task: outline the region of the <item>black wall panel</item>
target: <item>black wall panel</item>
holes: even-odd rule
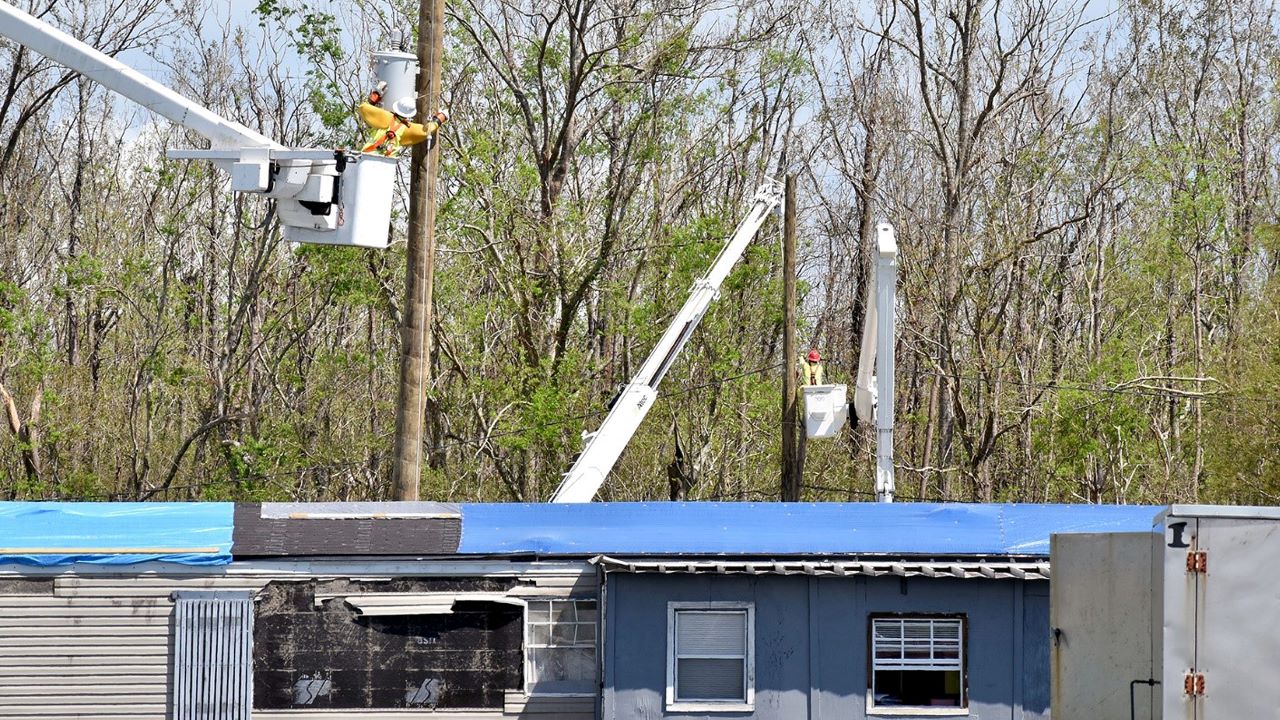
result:
[[[389,617],[362,617],[340,599],[326,600],[319,609],[314,604],[316,583],[273,583],[261,594],[254,629],[254,707],[264,709],[313,708],[501,708],[505,691],[523,687],[523,620],[521,607],[491,602],[460,602],[450,614]],[[386,583],[345,582],[348,592],[501,591],[502,581],[399,580]]]

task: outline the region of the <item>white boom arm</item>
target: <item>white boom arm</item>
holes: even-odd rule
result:
[[[322,149],[289,149],[241,124],[225,118],[66,33],[0,0],[0,34],[134,101],[169,120],[204,136],[211,142],[211,150],[173,150],[168,153],[172,159],[208,159],[230,171],[233,191],[257,193],[274,198],[285,238],[293,241],[383,248],[387,247],[396,163],[392,157]],[[393,68],[395,74],[404,75],[407,67]]]
[[[860,421],[875,424],[877,440],[876,497],[880,502],[892,502],[895,494],[893,455],[895,344],[896,329],[895,316],[897,268],[897,247],[893,226],[881,222],[876,229],[876,263],[873,273],[873,282],[869,283],[854,401],[855,411]]]
[[[210,140],[215,148],[235,148],[242,147],[283,148],[270,139],[240,124],[221,117],[206,108],[139,73],[123,63],[5,2],[0,2],[0,34],[132,100],[175,123],[194,130]]]
[[[781,202],[782,190],[779,182],[769,179],[757,191],[751,209],[728,240],[704,277],[695,283],[689,297],[639,371],[624,388],[598,430],[588,436],[585,448],[565,476],[551,500],[555,503],[590,502],[656,399],[658,385],[698,325],[710,305],[719,295],[719,288],[771,211]]]

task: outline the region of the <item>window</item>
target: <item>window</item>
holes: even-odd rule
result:
[[[950,707],[952,714],[963,712],[967,704],[966,681],[964,669],[964,618],[872,617],[872,659],[868,708],[891,713],[894,708],[910,709],[914,714],[924,707],[944,712]]]
[[[753,654],[754,610],[750,603],[668,603],[668,666],[666,700],[667,710],[714,710],[735,711],[750,710],[754,699]]]
[[[594,694],[597,683],[596,650],[597,610],[595,601],[575,600],[529,600],[527,604],[527,633],[526,637],[527,685],[529,694]]]

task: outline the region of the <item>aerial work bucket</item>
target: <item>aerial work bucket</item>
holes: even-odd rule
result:
[[[806,436],[810,438],[826,438],[835,436],[845,424],[848,412],[847,393],[847,385],[816,385],[803,387],[805,410],[805,426]]]
[[[288,220],[283,235],[288,241],[376,248],[387,248],[395,185],[396,159],[377,155],[349,153],[341,172],[335,166],[332,171],[337,185],[335,193],[331,184],[327,202],[311,202],[306,205],[281,201],[277,208],[283,219]],[[358,207],[359,213],[352,211]]]

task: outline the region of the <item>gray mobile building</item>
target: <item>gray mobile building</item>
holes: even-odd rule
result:
[[[583,558],[540,559],[528,553],[462,552],[462,507],[431,503],[314,504],[148,503],[0,503],[0,718],[40,719],[109,718],[144,720],[346,720],[423,715],[439,720],[491,720],[514,717],[588,719],[596,715],[595,606],[599,572]],[[563,638],[581,617],[582,637]]]
[[[557,505],[461,504],[0,503],[0,718],[309,718],[317,720],[418,716],[449,720],[521,717],[678,718],[1046,717],[1049,703],[1049,538],[1052,533],[1148,531],[1155,508],[1009,505],[692,503]]]

